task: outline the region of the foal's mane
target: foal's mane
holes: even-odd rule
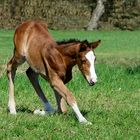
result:
[[[63,45],[61,44],[65,45],[64,44],[66,45],[70,43],[81,43],[81,41],[76,39],[71,39],[67,40],[57,41],[58,46],[59,45]]]

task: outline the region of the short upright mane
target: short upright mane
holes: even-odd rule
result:
[[[58,46],[59,45],[72,43],[80,43],[82,41],[75,39],[68,39],[70,40],[57,41]]]

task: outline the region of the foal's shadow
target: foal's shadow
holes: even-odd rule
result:
[[[19,107],[21,108],[17,108],[17,112],[19,113],[23,113],[34,114],[34,111],[29,109],[25,107]],[[91,111],[87,110],[81,110],[81,112],[83,116],[87,116],[87,114]],[[55,111],[54,115],[57,114],[62,114],[64,113],[56,112]],[[7,110],[8,112],[10,111],[8,110]],[[68,113],[67,111],[66,115]]]
[[[19,107],[21,108],[17,108],[17,112],[22,113],[24,113],[33,114],[33,110],[31,110],[25,107]]]
[[[19,107],[21,108],[17,108],[17,112],[18,112],[21,113],[19,112],[24,113],[33,114],[34,111],[29,109],[25,107]],[[83,116],[87,116],[90,111],[88,110],[81,110],[81,112]],[[62,113],[56,112],[53,114],[64,114]]]
[[[80,111],[83,116],[87,116],[90,111],[88,110],[82,110]],[[75,114],[76,113],[72,112],[72,116],[75,116]]]
[[[83,116],[87,116],[90,111],[88,110],[81,110],[81,112]]]

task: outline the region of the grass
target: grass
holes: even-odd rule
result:
[[[9,115],[7,112],[8,86],[8,81],[5,72],[5,65],[12,55],[13,49],[13,45],[12,41],[14,30],[0,30],[0,139],[20,140],[25,139],[66,140],[74,139],[77,140],[118,140],[136,140],[140,139],[140,53],[140,31],[128,32],[130,31],[96,31],[92,32],[82,31],[50,31],[53,36],[56,40],[60,40],[72,38],[82,39],[80,40],[88,39],[89,41],[101,39],[102,43],[99,48],[95,51],[97,58],[96,69],[98,77],[98,83],[93,87],[90,88],[78,70],[74,68],[73,75],[73,79],[67,86],[73,93],[77,100],[79,107],[86,118],[94,124],[89,126],[79,124],[75,117],[75,116],[70,107],[68,107],[69,112],[66,114],[58,114],[47,116],[37,116],[30,113],[37,108],[43,108],[24,72],[27,67],[26,64],[18,69],[15,81],[15,95],[18,112],[16,116]],[[44,80],[40,78],[41,85],[46,95],[51,101],[54,108],[56,105],[53,93],[48,84]]]

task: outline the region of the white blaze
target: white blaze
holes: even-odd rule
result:
[[[88,60],[90,64],[90,74],[91,75],[87,76],[87,80],[90,82],[91,79],[95,84],[97,81],[97,76],[95,72],[94,62],[95,60],[95,56],[93,52],[94,51],[90,51],[85,55]]]

